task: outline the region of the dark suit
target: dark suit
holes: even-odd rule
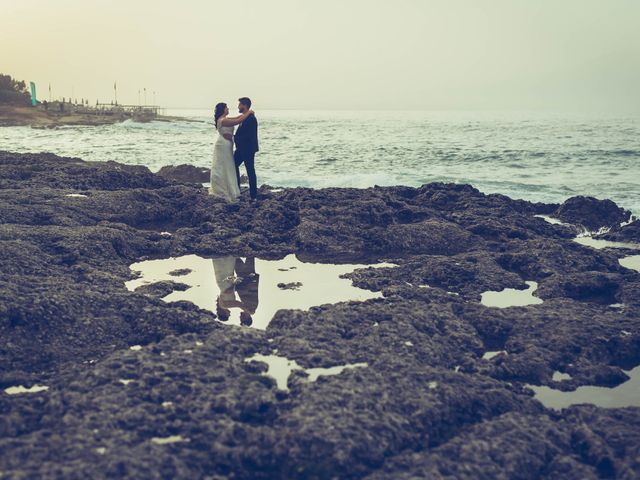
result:
[[[240,186],[240,176],[239,167],[243,162],[245,165],[249,182],[251,198],[256,198],[257,194],[257,179],[255,169],[255,153],[259,151],[258,138],[258,123],[254,114],[245,119],[237,130],[234,137],[235,141],[236,149],[234,153],[234,158],[238,183]]]
[[[247,257],[245,263],[240,258],[236,258],[235,267],[235,272],[241,281],[235,285],[235,290],[240,298],[241,308],[251,315],[255,314],[259,303],[259,279],[260,275],[255,272],[255,257]]]

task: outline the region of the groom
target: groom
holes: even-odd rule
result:
[[[236,170],[238,185],[240,185],[240,175],[239,166],[244,162],[249,182],[251,199],[255,200],[257,196],[257,180],[254,163],[255,159],[255,153],[259,152],[258,139],[258,123],[254,115],[251,115],[240,124],[235,134],[235,143],[236,149],[234,153],[234,158]],[[238,109],[241,114],[244,113],[251,108],[251,100],[246,97],[241,97],[239,101]]]

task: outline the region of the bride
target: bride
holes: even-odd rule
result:
[[[249,110],[243,114],[236,117],[228,117],[229,111],[226,103],[218,103],[215,108],[215,124],[218,134],[214,148],[213,162],[211,172],[211,182],[209,192],[212,195],[223,198],[227,201],[234,201],[238,199],[240,195],[240,189],[237,178],[235,164],[233,156],[233,140],[234,126],[238,125],[243,122],[246,118],[254,113],[253,110]]]

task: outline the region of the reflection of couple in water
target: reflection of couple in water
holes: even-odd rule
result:
[[[240,325],[250,326],[253,322],[252,316],[255,314],[258,304],[259,275],[255,273],[255,258],[249,256],[244,262],[241,258],[231,257],[213,259],[216,281],[220,291],[216,306],[216,313],[221,321],[227,321],[230,317],[232,308],[240,308]]]

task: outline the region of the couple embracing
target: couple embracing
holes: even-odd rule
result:
[[[251,201],[257,198],[257,181],[255,169],[255,155],[258,151],[258,123],[254,113],[251,109],[251,99],[242,96],[239,100],[238,108],[240,115],[233,117],[229,117],[229,109],[225,103],[218,103],[215,108],[215,126],[218,132],[218,136],[215,143],[211,176],[210,194],[231,202],[238,200],[240,196],[240,165],[244,162],[249,181]],[[234,136],[234,128],[239,125],[239,126]]]

